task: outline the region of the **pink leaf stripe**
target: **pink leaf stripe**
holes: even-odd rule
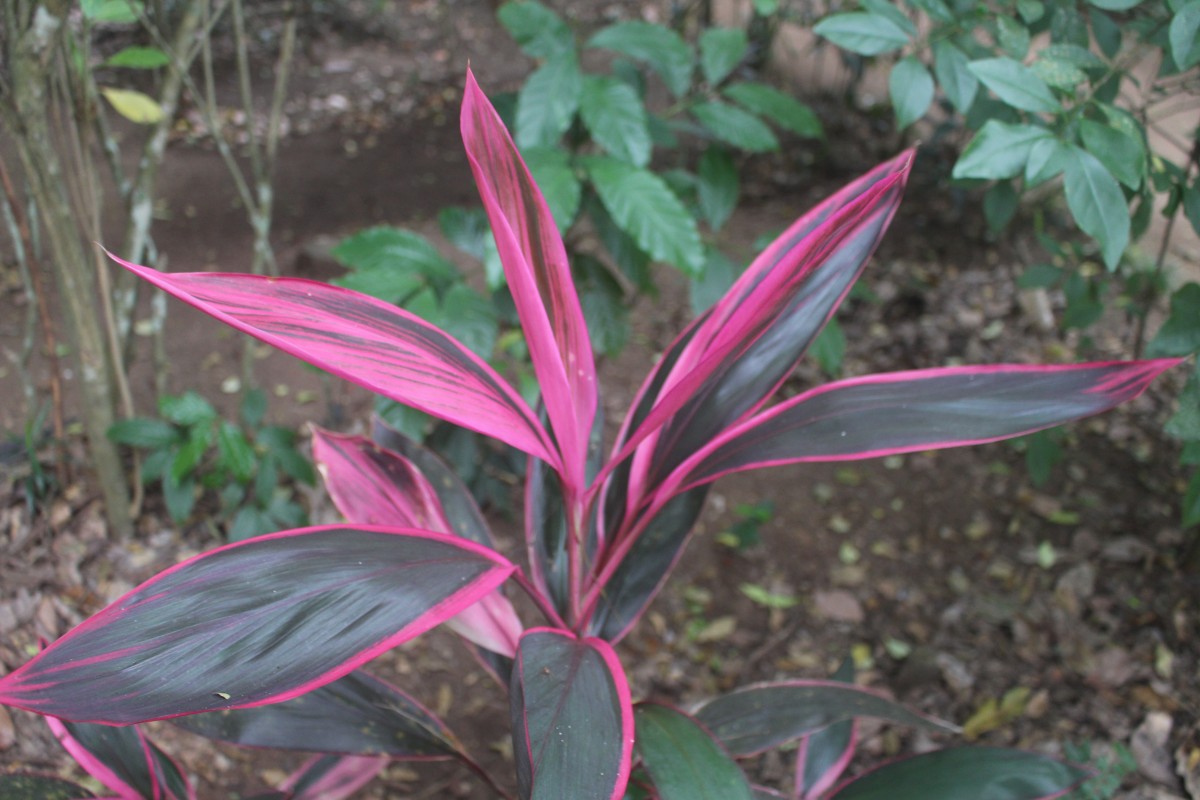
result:
[[[516,392],[481,359],[448,334],[404,310],[350,290],[308,280],[223,273],[164,273],[128,262],[109,254],[110,258],[169,293],[217,319],[312,364],[376,392],[466,428],[493,437],[557,466],[558,454],[536,417]]]
[[[355,756],[335,757],[324,755],[315,755],[308,759],[280,785],[279,789],[292,793],[289,800],[341,800],[352,797],[356,791],[366,785],[388,766],[389,758],[378,756]]]
[[[143,794],[129,781],[134,780],[132,776],[119,774],[120,770],[114,765],[110,765],[94,754],[78,739],[72,735],[65,724],[57,718],[46,716],[45,720],[55,737],[63,747],[84,770],[108,789],[116,793],[116,797],[122,800],[143,800]],[[135,728],[119,734],[124,737],[135,738],[143,758],[148,760],[150,756],[149,744],[141,730]],[[144,774],[140,777],[145,781],[153,783],[152,772],[143,764]],[[161,787],[154,783],[154,789],[161,791]]]
[[[419,528],[438,533],[455,534],[434,489],[414,463],[398,454],[383,448],[364,437],[340,435],[314,429],[313,453],[327,488],[337,507],[350,523]],[[447,622],[448,626],[475,644],[510,658],[514,656],[523,625],[510,601],[497,589]]]
[[[567,632],[545,628],[528,630],[522,637],[513,674],[511,707],[515,762],[522,799],[619,800],[623,795],[630,775],[634,729],[632,702],[624,672],[610,644],[595,638],[578,639]]]
[[[1006,365],[931,369],[869,376],[828,384],[793,398],[730,429],[681,466],[663,488],[663,496],[739,471],[789,463],[862,459],[915,451],[985,443],[1026,434],[1108,410],[1141,394],[1158,374],[1180,362],[1177,358],[1131,362],[1109,362],[1055,366]]]
[[[197,556],[157,575],[68,633],[25,665],[0,680],[0,702],[67,719],[119,725],[228,708],[248,707],[290,699],[339,678],[379,654],[448,619],[497,588],[515,568],[495,552],[464,540],[415,530],[359,526],[324,526],[261,536]]]
[[[501,260],[519,314],[552,427],[563,456],[564,476],[570,485],[583,489],[588,438],[597,404],[596,376],[590,341],[562,241],[546,203],[501,120],[468,70],[461,120],[461,130],[468,158],[495,236]]]

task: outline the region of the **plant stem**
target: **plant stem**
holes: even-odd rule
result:
[[[551,624],[562,629],[570,628],[561,617],[548,598],[539,591],[520,568],[513,571],[512,578],[517,584],[530,598]]]

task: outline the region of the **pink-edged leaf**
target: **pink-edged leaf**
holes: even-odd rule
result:
[[[831,800],[962,800],[965,796],[977,800],[1052,800],[1065,795],[1091,776],[1089,771],[1043,755],[1018,750],[990,747],[962,747],[931,752],[891,762],[844,783],[829,796]]]
[[[797,750],[793,800],[817,800],[833,786],[845,770],[854,754],[858,738],[858,725],[855,719],[847,719],[801,737]],[[852,659],[846,658],[832,679],[852,684],[854,679],[854,667]]]
[[[310,758],[285,780],[279,787],[288,793],[289,800],[343,800],[352,796],[385,769],[389,762],[386,757],[350,756],[342,757],[322,755]]]
[[[313,455],[334,503],[349,522],[425,529],[437,533],[455,534],[433,486],[416,464],[397,453],[386,449],[365,437],[335,434],[314,428]],[[517,642],[523,627],[510,601],[498,589],[447,622],[448,626],[475,644],[510,658],[515,656]]]
[[[746,686],[702,704],[694,713],[695,718],[716,736],[734,756],[740,757],[753,755],[847,719],[858,717],[872,717],[931,730],[956,731],[956,726],[912,711],[873,690],[831,680],[794,680]]]
[[[783,793],[770,788],[757,785],[752,787],[755,800],[787,800],[787,796]]]
[[[754,800],[753,791],[743,771],[717,740],[694,719],[679,710],[653,703],[639,703],[634,709],[637,750],[661,800]]]
[[[31,773],[2,773],[0,777],[0,796],[8,800],[79,800],[96,797],[92,792],[77,784],[54,775]]]
[[[558,453],[526,404],[514,390],[480,358],[448,334],[412,314],[387,303],[350,290],[308,280],[225,273],[164,273],[109,256],[119,264],[169,293],[217,319],[312,364],[390,398],[466,428],[493,437],[534,456],[559,464]]]
[[[714,440],[676,473],[668,483],[685,489],[733,472],[795,462],[851,460],[916,451],[984,443],[1022,435],[1102,412],[1141,394],[1158,374],[1179,362],[1176,358],[1147,361],[1091,363],[1054,366],[1008,365],[942,368],[874,375],[832,383],[804,393],[750,419]]]
[[[468,70],[461,117],[461,132],[470,165],[485,208],[520,319],[556,441],[562,454],[564,476],[569,484],[582,491],[588,441],[597,404],[597,386],[591,344],[561,237],[546,203],[502,121]]]
[[[856,280],[896,212],[915,155],[909,151],[865,175],[807,213],[762,253],[692,333],[658,391],[655,406],[624,447],[648,437],[638,448],[630,480],[630,503],[635,503],[687,457],[740,418],[761,406],[792,370]]]
[[[496,589],[515,568],[494,551],[461,539],[414,530],[358,526],[324,526],[261,536],[201,554],[150,579],[80,625],[17,670],[0,679],[0,702],[63,718],[117,725],[287,700],[341,677],[380,653],[439,624]]]
[[[53,717],[45,717],[46,722],[58,740],[84,770],[123,800],[187,800],[195,798],[195,793],[178,764],[147,738],[138,726],[118,727],[64,721]]]
[[[384,755],[395,760],[436,760],[460,757],[463,751],[458,740],[442,721],[406,693],[360,669],[301,696],[280,703],[177,717],[171,721],[189,732],[242,746],[295,750],[345,755]]]
[[[632,706],[626,677],[612,648],[600,639],[579,639],[566,632],[548,629],[531,629],[522,637],[512,678],[511,709],[514,749],[520,794],[523,800],[617,800],[623,796],[630,775],[634,730]]]

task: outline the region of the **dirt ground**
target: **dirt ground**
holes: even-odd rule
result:
[[[968,726],[967,740],[1063,754],[1065,745],[1088,746],[1099,769],[1129,748],[1135,761],[1114,797],[1171,800],[1190,796],[1174,768],[1200,745],[1200,591],[1195,532],[1180,530],[1177,509],[1183,488],[1177,444],[1161,433],[1183,375],[1167,374],[1144,396],[1109,414],[1067,428],[1066,457],[1045,486],[1034,487],[1017,447],[1001,444],[847,464],[786,468],[720,481],[673,581],[619,651],[638,697],[687,703],[752,681],[826,675],[852,653],[863,683],[889,691],[912,707]],[[324,254],[337,238],[381,221],[429,232],[437,208],[476,202],[455,124],[459,89],[468,58],[487,91],[513,89],[529,66],[482,2],[393,2],[352,30],[325,30],[302,47],[278,174],[275,247],[286,273],[331,278],[338,269]],[[1040,329],[1014,284],[1032,242],[1019,224],[998,240],[986,235],[974,200],[942,182],[948,166],[937,152],[923,152],[904,205],[864,279],[874,299],[850,301],[839,316],[848,340],[845,375],[959,363],[1068,361],[1076,343]],[[29,466],[20,448],[9,446],[0,467],[0,673],[26,661],[39,636],[53,638],[131,587],[178,559],[221,543],[220,533],[202,520],[176,528],[152,496],[130,545],[110,545],[93,487],[77,480],[43,506],[29,509],[23,489]],[[748,256],[753,238],[783,226],[815,201],[901,146],[878,121],[813,97],[829,134],[829,144],[788,143],[784,152],[746,163],[744,202],[727,233],[726,248]],[[163,199],[154,235],[174,271],[246,269],[253,240],[213,148],[183,133],[169,150],[160,185]],[[379,659],[374,667],[444,716],[484,764],[510,782],[505,699],[451,636],[436,631]],[[193,389],[230,408],[220,386],[238,371],[239,339],[206,317],[172,302],[167,338],[172,392]],[[298,759],[286,754],[217,748],[161,722],[149,728],[199,778],[200,798],[246,797],[277,782]],[[292,358],[265,350],[258,362],[258,383],[272,390],[271,419],[294,426],[310,420],[362,426],[370,399],[348,385],[329,388]],[[639,301],[630,346],[601,371],[608,419],[619,419],[653,358],[688,318],[681,280],[663,269],[661,298]],[[0,707],[0,766],[79,775],[39,719]],[[394,764],[363,797],[489,797],[483,785],[449,764]],[[955,742],[888,727],[866,726],[859,762]],[[12,370],[0,380],[0,420],[6,438],[20,438],[28,411]],[[24,312],[19,291],[7,282],[0,300],[0,348],[18,349]],[[1123,319],[1095,331],[1092,358],[1126,356],[1130,332]],[[786,781],[792,766],[766,756],[751,768],[766,783]],[[153,408],[147,346],[134,375],[142,409]],[[747,584],[790,600],[787,608],[765,608],[745,593]],[[607,19],[648,3],[580,5]],[[329,502],[318,491],[309,497],[314,522],[333,518]],[[787,392],[826,380],[814,367],[803,367]],[[520,520],[495,518],[515,554]],[[759,541],[733,548],[730,533]],[[746,508],[765,500],[772,505],[755,516]]]

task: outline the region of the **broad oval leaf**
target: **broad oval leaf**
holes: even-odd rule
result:
[[[246,707],[290,699],[339,678],[380,653],[439,624],[498,587],[515,568],[493,551],[462,540],[421,531],[363,526],[325,526],[266,535],[204,553],[171,568],[139,586],[68,633],[19,669],[0,679],[0,701],[40,713],[73,720],[120,725],[227,708]]]
[[[828,39],[840,47],[861,55],[872,56],[899,49],[908,43],[910,38],[909,34],[893,20],[880,14],[861,12],[834,14],[822,20],[813,28],[813,32]]]
[[[1053,366],[1007,365],[941,368],[875,375],[827,384],[778,405],[720,436],[678,472],[688,474],[679,487],[684,489],[732,472],[796,462],[852,460],[916,451],[984,443],[1026,434],[1105,411],[1141,394],[1159,373],[1178,363],[1178,358],[1127,362],[1104,362]]]
[[[566,251],[544,199],[494,108],[468,72],[460,127],[472,171],[490,221],[512,295],[518,311],[553,431],[562,455],[561,464],[567,484],[583,488],[588,437],[597,404],[597,389],[592,349],[567,260]]]
[[[1168,34],[1172,57],[1180,71],[1186,70],[1193,66],[1200,57],[1200,47],[1197,43],[1197,33],[1200,29],[1200,3],[1194,0],[1179,7],[1173,17],[1169,27]]]
[[[158,123],[163,117],[162,107],[154,99],[139,91],[106,87],[101,87],[100,91],[116,111],[122,116],[134,123],[144,125],[150,125]]]
[[[589,40],[588,47],[608,49],[647,63],[659,75],[675,97],[681,97],[686,93],[691,83],[694,60],[692,50],[678,34],[664,26],[641,21],[628,21],[615,24],[602,29]]]
[[[973,61],[968,64],[968,69],[989,89],[1007,104],[1024,111],[1053,113],[1062,112],[1062,107],[1045,83],[1029,68],[1011,58],[1000,57]]]
[[[390,398],[479,433],[490,436],[558,465],[557,451],[525,402],[489,365],[449,335],[412,314],[387,303],[348,290],[309,280],[222,273],[163,273],[125,261],[109,253],[110,258],[160,288],[217,319],[319,367]]]
[[[638,751],[661,800],[753,800],[754,793],[742,770],[716,740],[693,719],[684,713],[662,705],[641,703],[634,710]]]
[[[521,641],[511,687],[511,710],[515,760],[521,797],[525,800],[618,800],[623,794],[630,775],[634,728],[632,705],[624,672],[609,644],[597,639],[578,639],[560,630],[536,629],[526,632]]]
[[[1073,216],[1081,229],[1100,243],[1105,264],[1110,271],[1115,270],[1129,242],[1130,232],[1130,220],[1126,198],[1117,181],[1098,159],[1090,153],[1079,148],[1073,148],[1066,162],[1064,185],[1066,199]]]
[[[934,91],[933,79],[926,67],[914,57],[910,56],[898,62],[893,68],[889,77],[889,91],[896,117],[898,128],[902,130],[923,117],[933,101]]]
[[[1090,772],[1043,755],[1015,750],[990,747],[962,747],[931,752],[887,764],[843,785],[830,796],[830,800],[962,800],[965,787],[969,786],[972,800],[1049,800],[1060,797],[1091,776]]]
[[[178,765],[144,735],[138,726],[119,727],[62,721],[53,717],[46,717],[46,722],[57,739],[87,773],[123,798],[161,798],[165,800],[187,800],[195,797],[195,793]]]
[[[444,723],[404,692],[360,670],[356,670],[339,679],[298,697],[283,702],[249,708],[230,709],[175,718],[171,722],[193,733],[242,746],[284,749],[348,755],[385,755],[392,759],[409,760],[443,759],[462,756],[462,746]]]
[[[969,60],[962,50],[947,40],[938,40],[932,46],[934,61],[934,73],[946,96],[960,113],[966,114],[973,103],[978,89],[978,80],[968,68]]]
[[[1055,141],[1052,133],[1047,129],[1033,125],[1004,123],[996,120],[989,120],[972,139],[955,164],[952,172],[953,178],[1004,179],[1015,177],[1024,170],[1032,148],[1036,143],[1044,141]]]
[[[158,48],[130,46],[122,49],[104,61],[105,66],[114,67],[121,67],[139,69],[152,69],[170,65],[170,56]]]

